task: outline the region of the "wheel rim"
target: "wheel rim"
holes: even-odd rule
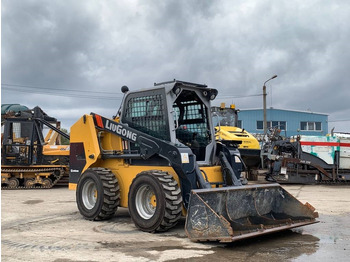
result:
[[[82,196],[82,200],[84,204],[84,206],[88,209],[93,209],[97,201],[97,189],[95,184],[94,181],[90,180],[89,180],[83,185]]]
[[[142,185],[137,192],[135,199],[136,203],[136,208],[140,216],[145,219],[149,219],[155,214],[156,208],[156,197],[154,192],[151,187],[147,185]]]

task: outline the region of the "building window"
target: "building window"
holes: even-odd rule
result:
[[[286,121],[279,121],[279,125],[278,123],[279,129],[283,130],[287,130],[287,126]]]
[[[300,130],[305,131],[322,131],[322,126],[321,122],[300,122]]]
[[[285,131],[287,126],[286,125],[286,121],[267,121],[267,126],[268,130],[270,128],[277,128],[281,130]],[[263,130],[263,121],[257,121],[257,130]]]

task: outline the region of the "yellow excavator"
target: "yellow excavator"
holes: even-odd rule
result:
[[[45,188],[50,188],[56,185],[68,185],[69,145],[60,145],[58,135],[62,136],[69,140],[69,135],[61,131],[57,119],[49,116],[39,107],[31,109],[27,108],[21,111],[15,112],[16,111],[2,112],[1,171],[1,189],[8,189]],[[44,126],[50,129],[44,138]]]
[[[125,95],[117,114],[113,117],[107,118],[95,113],[84,115],[70,128],[70,167],[69,188],[76,191],[77,206],[82,216],[89,220],[105,220],[114,216],[119,206],[128,208],[131,217],[136,227],[146,232],[163,232],[175,226],[182,215],[186,215],[185,231],[192,241],[212,241],[229,242],[315,223],[318,215],[310,204],[303,204],[277,184],[242,185],[241,179],[242,162],[237,148],[226,147],[225,141],[216,141],[214,127],[211,116],[211,102],[217,96],[218,91],[201,84],[174,80],[169,82],[157,83],[151,88],[131,92],[125,85],[121,89]]]
[[[257,139],[251,134],[244,129],[238,127],[238,110],[233,103],[230,107],[226,107],[225,103],[221,103],[220,107],[215,106],[211,107],[213,122],[216,132],[216,140],[221,141],[231,141],[232,146],[237,146],[242,158],[248,173],[249,178],[253,178],[257,172],[256,172],[259,167],[261,163],[260,149],[260,145]]]

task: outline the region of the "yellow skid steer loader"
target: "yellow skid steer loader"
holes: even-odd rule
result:
[[[131,217],[137,228],[147,232],[158,232],[165,231],[175,226],[182,214],[187,216],[185,229],[189,238],[194,241],[213,241],[230,242],[263,234],[315,223],[317,214],[311,205],[301,203],[277,184],[253,185],[243,186],[241,182],[242,161],[238,149],[225,147],[225,141],[219,142],[215,140],[215,132],[210,111],[210,103],[217,95],[218,91],[203,85],[174,80],[157,84],[153,88],[130,92],[126,86],[122,87],[124,98],[117,115],[110,119],[93,113],[85,115],[71,127],[70,138],[70,189],[75,189],[78,209],[84,218],[91,220],[99,220],[108,219],[114,216],[118,206],[127,207]]]

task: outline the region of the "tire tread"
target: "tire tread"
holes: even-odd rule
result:
[[[92,172],[93,170],[98,175],[101,180],[103,189],[103,202],[100,211],[92,220],[98,221],[103,220],[107,220],[114,216],[117,209],[120,204],[120,190],[117,178],[115,176],[109,169],[99,167],[91,168]]]
[[[157,170],[150,170],[148,171],[144,171],[138,174],[135,179],[139,176],[146,175],[154,177],[160,185],[163,191],[165,198],[165,211],[161,222],[157,228],[152,231],[147,231],[153,233],[166,231],[175,226],[178,222],[181,216],[182,208],[182,197],[181,190],[176,180],[168,173],[163,171]]]

